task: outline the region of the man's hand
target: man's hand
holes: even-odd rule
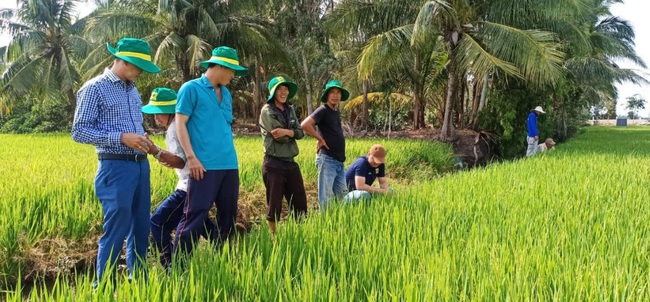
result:
[[[158,161],[159,163],[164,166],[169,168],[173,168],[169,163],[159,160]]]
[[[539,136],[535,135],[537,136],[534,136],[535,141],[539,141]]]
[[[150,147],[149,151],[147,153],[155,156],[160,150],[160,148],[156,145],[155,144],[145,132],[145,137]]]
[[[289,132],[293,130],[290,130],[281,128],[277,128],[271,131],[272,136],[276,139],[285,136],[290,136],[291,133]]]
[[[318,140],[317,146],[316,150],[318,151],[322,148],[328,149],[329,151],[329,148],[325,141],[326,140]]]
[[[138,134],[132,133],[122,133],[121,138],[121,142],[125,145],[137,151],[148,153],[150,149],[155,145],[151,144],[150,146],[150,140],[146,137]]]
[[[194,178],[198,180],[200,180],[204,177],[204,172],[208,172],[207,171],[203,166],[196,156],[188,156],[187,160],[187,164],[190,170],[190,175]]]

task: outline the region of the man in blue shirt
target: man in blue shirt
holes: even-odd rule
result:
[[[386,151],[383,146],[379,144],[375,144],[370,149],[367,155],[357,158],[354,163],[347,168],[346,173],[346,182],[348,187],[349,193],[344,197],[344,201],[350,201],[358,199],[366,199],[370,198],[371,194],[383,194],[389,192],[388,183],[385,174],[385,161]],[[372,185],[377,178],[380,187],[373,187]]]
[[[145,135],[141,109],[142,101],[134,82],[142,72],[157,73],[161,69],[151,61],[151,52],[147,41],[131,38],[123,38],[118,43],[116,49],[107,44],[108,50],[115,58],[111,67],[98,76],[86,82],[77,94],[77,106],[72,128],[72,138],[77,142],[95,145],[99,160],[98,171],[95,178],[95,192],[102,205],[103,215],[103,234],[99,241],[97,264],[97,279],[101,280],[107,268],[112,267],[111,280],[115,282],[116,262],[121,252],[125,236],[127,240],[127,265],[132,277],[135,267],[144,269],[148,249],[150,201],[150,172],[146,154],[153,145]]]
[[[190,171],[186,201],[182,217],[175,236],[174,253],[181,251],[190,254],[204,228],[204,223],[214,202],[217,209],[217,236],[211,236],[221,243],[230,236],[233,230],[237,213],[239,185],[238,164],[231,128],[233,119],[231,94],[225,86],[236,76],[247,75],[247,69],[239,65],[239,57],[234,49],[223,46],[214,49],[209,60],[201,62],[200,65],[208,70],[201,77],[185,83],[179,90],[176,111],[176,124],[178,137],[187,159],[186,164]]]
[[[536,108],[532,110],[528,117],[527,122],[527,149],[526,156],[529,157],[533,155],[537,152],[538,143],[539,139],[539,131],[537,125],[537,118],[539,114],[545,114],[541,106],[537,106]]]

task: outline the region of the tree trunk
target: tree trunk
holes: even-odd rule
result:
[[[388,102],[388,132],[387,137],[390,138],[392,129],[392,105],[389,97]]]
[[[261,103],[260,95],[261,87],[261,78],[259,62],[258,57],[256,57],[254,63],[255,70],[254,77],[254,87],[252,103],[252,117],[257,117],[260,112],[260,108],[259,104]]]
[[[477,95],[478,99],[479,97],[478,105],[475,110],[473,114],[474,114],[472,123],[472,127],[475,128],[478,126],[479,118],[479,113],[485,108],[487,99],[487,93],[489,81],[489,76],[485,75],[482,81],[482,84],[478,85],[478,88],[480,88],[480,91]]]
[[[304,80],[306,88],[306,97],[308,114],[309,116],[313,112],[312,105],[312,92],[311,81],[309,75],[309,68],[306,53],[304,49],[304,47],[301,52],[302,58],[304,76]]]
[[[424,87],[425,83],[420,83],[417,87],[416,92],[418,100],[417,102],[418,106],[418,111],[416,116],[415,117],[417,121],[417,127],[416,129],[424,128],[425,126],[425,109],[426,105],[424,93]]]
[[[473,93],[471,110],[471,114],[469,123],[469,127],[474,128],[476,128],[476,124],[478,115],[478,110],[481,97],[482,86],[482,82],[476,81],[475,80],[473,87]]]
[[[440,138],[441,141],[453,141],[457,139],[457,134],[453,124],[453,115],[454,105],[456,101],[458,92],[458,74],[454,52],[455,44],[449,36],[447,40],[448,61],[447,66],[448,75],[449,79],[448,80],[446,102],[445,101],[443,124],[441,129]]]
[[[413,79],[414,99],[413,122],[413,129],[420,129],[423,125],[423,117],[422,94],[422,88],[419,81],[419,77],[415,76]],[[415,58],[414,65],[417,69],[420,64],[420,58],[416,53]]]
[[[68,89],[66,93],[69,101],[68,105],[69,103],[70,108],[68,108],[68,115],[71,119],[75,117],[74,116],[76,109],[76,95],[73,91],[72,89]],[[2,115],[0,111],[0,116]]]
[[[190,66],[187,61],[188,61],[184,55],[181,54],[176,56],[176,64],[177,68],[181,71],[183,80],[183,83],[187,82],[193,79],[194,77],[190,70]]]
[[[478,112],[482,111],[486,104],[487,89],[488,89],[489,76],[487,74],[484,76],[483,83],[481,93],[480,104],[479,102]]]
[[[367,78],[363,80],[362,85],[363,92],[362,101],[362,111],[363,109],[362,115],[363,123],[362,127],[364,131],[368,131],[369,110],[368,101],[368,94],[369,78],[368,80]]]
[[[420,98],[421,98],[419,91],[419,84],[415,82],[414,87],[414,100],[413,121],[413,128],[418,130],[421,126],[420,125],[420,117],[419,119],[421,107],[421,102]]]
[[[461,129],[465,127],[464,118],[465,120],[465,114],[464,107],[465,109],[467,87],[466,83],[468,83],[463,79],[458,79],[458,83],[460,87],[458,89],[460,93],[458,98],[459,102],[456,102],[456,106],[454,110],[456,111],[456,127]]]

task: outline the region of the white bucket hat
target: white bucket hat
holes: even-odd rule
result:
[[[543,114],[545,114],[545,112],[542,108],[541,106],[538,106],[533,109],[533,110]]]

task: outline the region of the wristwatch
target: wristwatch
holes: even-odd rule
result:
[[[162,149],[160,147],[156,146],[158,149],[158,151],[154,156],[155,159],[159,160],[162,153]]]

